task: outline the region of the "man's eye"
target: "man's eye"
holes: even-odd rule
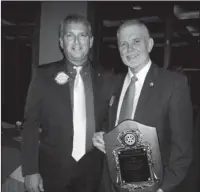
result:
[[[134,44],[139,44],[140,42],[139,38],[138,40],[137,38],[134,42]]]
[[[71,34],[66,34],[67,39],[68,38],[72,38],[74,36]]]
[[[126,43],[122,43],[121,42],[120,47],[125,47],[126,45]]]
[[[86,38],[87,36],[87,34],[81,34],[80,37],[82,38]]]

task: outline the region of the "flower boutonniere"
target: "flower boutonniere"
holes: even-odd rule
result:
[[[61,71],[62,72],[58,72],[55,78],[55,80],[58,84],[62,85],[67,83],[69,78],[69,77],[65,72]]]

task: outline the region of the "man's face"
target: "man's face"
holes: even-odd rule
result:
[[[153,46],[153,39],[149,38],[142,27],[135,25],[127,25],[129,26],[125,26],[119,31],[118,36],[118,44],[120,55],[122,59],[123,63],[129,67],[136,73],[142,69],[148,62],[149,58],[149,54]]]
[[[89,29],[82,23],[73,23],[73,22],[66,25],[64,31],[64,36],[62,37],[60,37],[60,44],[62,48],[67,59],[75,65],[79,66],[84,64],[87,59],[89,51],[89,50],[92,46],[93,42],[93,37],[89,36]]]

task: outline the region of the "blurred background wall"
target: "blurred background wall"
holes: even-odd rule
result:
[[[52,1],[42,2],[41,7],[40,29],[40,33],[39,54],[39,64],[42,64],[59,60],[62,58],[62,55],[59,48],[58,35],[59,35],[58,31],[60,22],[62,20],[66,17],[67,14],[74,13],[79,13],[86,17],[87,17],[87,1],[58,1],[60,2]]]

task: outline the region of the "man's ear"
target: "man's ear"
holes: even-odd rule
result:
[[[93,45],[93,43],[94,39],[92,35],[90,38],[90,49]]]
[[[63,38],[60,37],[59,40],[60,46],[63,50]]]
[[[154,40],[151,38],[149,38],[148,43],[148,52],[150,53],[154,45]]]

